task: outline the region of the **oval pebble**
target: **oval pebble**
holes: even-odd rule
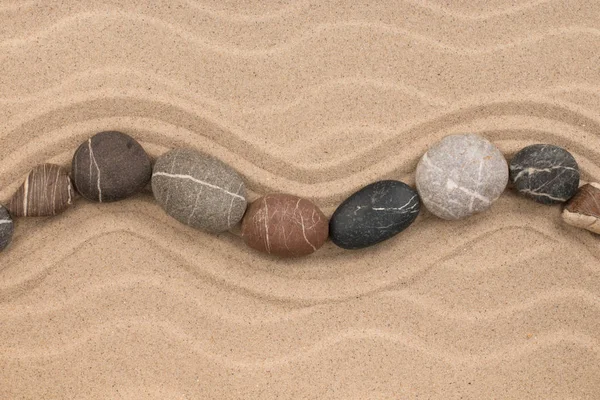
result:
[[[447,136],[429,148],[419,161],[416,171],[416,186],[422,202],[428,210],[438,217],[449,220],[461,219],[488,209],[504,190],[508,182],[508,166],[505,158],[498,148],[488,140],[478,135],[472,134]]]
[[[225,231],[237,224],[242,218],[247,206],[244,182],[237,172],[221,161],[209,155],[185,148],[180,148],[169,151],[158,158],[154,166],[151,183],[154,196],[166,213],[183,223],[198,229],[211,233],[217,233]]]
[[[128,135],[115,131],[104,131],[96,134],[80,145],[74,155],[72,162],[72,172],[74,184],[77,191],[86,199],[99,202],[111,202],[121,200],[130,196],[144,188],[151,178],[152,168],[149,156],[138,142]]]
[[[600,183],[589,183],[580,187],[574,196],[566,203],[562,213],[562,217],[565,222],[573,226],[586,229],[592,232],[600,234]]]
[[[331,217],[329,225],[329,235],[333,243],[344,249],[357,249],[367,247],[379,243],[392,237],[404,230],[414,221],[420,211],[420,202],[418,193],[408,185],[402,182],[393,180],[384,180],[367,185],[353,194],[340,204]]]
[[[0,204],[0,251],[4,250],[9,244],[11,242],[14,230],[14,224],[10,215],[7,209]]]
[[[38,216],[51,216],[63,212],[66,208],[72,204],[73,187],[70,178],[66,169],[56,164],[45,163],[37,166],[32,169],[27,176],[24,183],[20,186],[6,205],[12,216],[20,217],[25,216],[37,217]]]
[[[324,244],[328,236],[328,220],[318,207],[310,201],[299,197],[287,194],[268,194],[254,201],[248,208],[242,222],[242,238],[248,246],[259,251],[284,257],[307,255],[314,252]]]
[[[580,174],[576,160],[568,151],[560,147],[548,144],[534,144],[524,148],[515,155],[510,162],[510,179],[515,188],[519,193],[540,203],[547,204],[554,204],[567,201],[576,193],[579,185]]]

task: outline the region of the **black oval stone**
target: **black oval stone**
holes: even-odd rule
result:
[[[116,131],[105,131],[96,134],[80,145],[74,155],[72,162],[72,177],[76,190],[84,197],[89,200],[101,202],[110,202],[123,199],[139,191],[150,181],[152,172],[151,160],[140,144],[130,136]]]
[[[509,165],[510,173],[510,180],[518,192],[540,203],[547,204],[553,204],[567,201],[576,193],[579,186],[580,174],[577,162],[568,151],[560,147],[548,144],[536,144],[525,147],[514,156]]]
[[[4,250],[8,246],[11,241],[14,229],[14,225],[11,217],[7,209],[0,204],[0,251]]]
[[[331,217],[329,230],[330,238],[334,244],[345,249],[357,249],[367,247],[379,243],[392,237],[407,228],[416,218],[420,209],[420,199],[418,193],[412,188],[403,182],[392,180],[383,180],[368,185],[353,194],[339,205]]]

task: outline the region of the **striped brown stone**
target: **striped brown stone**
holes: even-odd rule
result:
[[[314,252],[324,244],[328,236],[328,219],[317,206],[308,200],[288,194],[268,194],[258,199],[251,204],[242,220],[242,238],[249,247],[267,253],[285,257],[307,255]]]
[[[565,206],[562,213],[563,220],[567,223],[576,227],[583,228],[595,233],[600,233],[600,184],[596,183],[589,183],[580,187],[574,196],[568,202]]]
[[[65,210],[72,202],[73,190],[70,178],[66,169],[58,165],[46,163],[33,168],[27,176],[26,180],[15,193],[6,205],[12,216],[48,216],[55,215]]]

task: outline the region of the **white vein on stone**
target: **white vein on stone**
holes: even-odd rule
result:
[[[175,152],[172,162],[170,171],[171,175],[173,173],[177,157],[179,153],[177,152]],[[167,191],[166,196],[165,202],[165,206],[167,206],[170,198],[170,191]],[[156,175],[156,173],[152,175]]]
[[[219,190],[232,196],[240,199],[245,200],[245,197],[227,190],[223,188],[205,181],[200,180],[189,175],[183,174],[173,174],[165,172],[159,171],[161,172],[155,172],[152,176],[162,176],[170,178],[187,179],[202,185],[208,187]]]
[[[463,192],[469,195],[473,198],[475,198],[486,203],[487,204],[491,204],[490,199],[465,187],[459,186],[458,189]]]
[[[483,167],[483,158],[480,162],[478,170],[478,175],[476,185],[476,189],[479,189],[479,187],[481,183],[481,175]],[[469,211],[472,212],[474,204],[475,197],[471,195],[471,199],[469,207]]]
[[[578,169],[572,167],[568,167],[560,165],[556,166],[546,168],[542,168],[528,167],[523,169],[515,176],[514,181],[516,181],[521,178],[524,174],[530,175],[535,174],[539,172],[551,172],[552,170],[559,169],[578,171]],[[518,167],[514,168],[512,169],[518,169]]]
[[[315,246],[308,240],[306,235],[305,228],[304,220],[302,215],[300,212],[301,224],[301,225],[303,236],[305,240],[313,249],[313,251],[315,251],[317,250]]]
[[[102,202],[102,197],[100,181],[100,170],[94,155],[93,153],[92,144],[92,138],[88,138],[88,145],[90,156],[90,169],[89,173],[90,177],[89,178],[91,182],[92,172],[92,162],[93,162],[97,170],[97,185],[99,200],[99,202]]]
[[[196,195],[194,206],[187,220],[187,224],[190,225],[191,218],[193,217],[197,209],[199,197],[202,192],[200,189]]]
[[[560,171],[555,177],[548,181],[541,184],[539,187],[533,189],[531,190],[537,193],[538,193],[537,191],[551,184],[565,173],[564,169],[563,171]]]
[[[401,207],[373,207],[372,210],[377,211],[400,211],[406,208],[413,200],[418,195],[415,195],[409,199],[406,203],[406,204]],[[416,207],[418,203],[415,202],[412,206],[408,208],[408,210],[412,210]]]
[[[559,201],[563,202],[567,200],[566,198],[560,198],[549,195],[549,194],[537,192],[531,189],[521,189],[520,192],[530,194],[536,196],[541,196],[549,198],[553,200]]]
[[[72,188],[71,183],[68,179],[67,184],[67,193],[68,195],[67,204],[71,205],[72,203]]]
[[[23,215],[27,217],[28,199],[29,186],[29,182],[31,175],[31,173],[30,173],[25,181],[24,185],[24,189],[23,208]]]
[[[268,210],[267,198],[266,195],[263,199],[265,208],[264,217],[263,217],[265,229],[265,240],[267,252],[270,254],[271,252],[270,240],[268,230],[268,217],[269,219]]]
[[[429,198],[425,199],[424,200],[429,203],[430,203],[434,206],[444,211],[451,216],[456,219],[458,219],[458,216],[447,208],[438,203],[434,201]]]
[[[227,220],[228,226],[232,226],[231,225],[230,219],[232,210],[233,202],[235,199],[236,198],[232,196],[229,208]],[[236,192],[238,195],[243,183],[243,182],[241,182]]]
[[[446,188],[449,190],[453,190],[459,187],[459,185],[451,179],[449,177],[446,182]]]
[[[443,169],[433,163],[429,158],[428,154],[427,152],[423,155],[422,160],[431,167],[440,171]]]
[[[0,220],[0,224],[7,224],[12,223],[12,220],[4,219],[6,220]]]

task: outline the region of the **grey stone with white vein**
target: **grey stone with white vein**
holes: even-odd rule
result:
[[[507,162],[500,150],[488,140],[478,135],[472,134],[447,136],[429,148],[418,163],[416,173],[416,186],[422,202],[429,211],[441,218],[451,220],[460,219],[487,210],[502,193],[506,187],[509,175]]]
[[[244,182],[236,171],[221,161],[209,155],[187,148],[178,148],[167,152],[158,158],[153,169],[151,183],[154,196],[166,213],[185,224],[210,233],[217,233],[225,231],[236,225],[242,218],[247,206]]]
[[[576,193],[579,186],[580,174],[576,160],[568,151],[560,147],[548,144],[534,144],[524,148],[517,153],[510,162],[510,179],[516,189],[519,193],[540,203],[547,204],[554,204],[567,201]]]
[[[14,230],[14,224],[10,215],[7,209],[0,204],[0,251],[4,250],[9,244],[11,242]]]
[[[394,236],[407,228],[416,218],[420,209],[419,195],[416,191],[403,182],[392,180],[383,180],[368,185],[353,194],[340,204],[331,217],[329,224],[329,235],[333,243],[340,247],[347,249],[358,249],[377,244]]]

